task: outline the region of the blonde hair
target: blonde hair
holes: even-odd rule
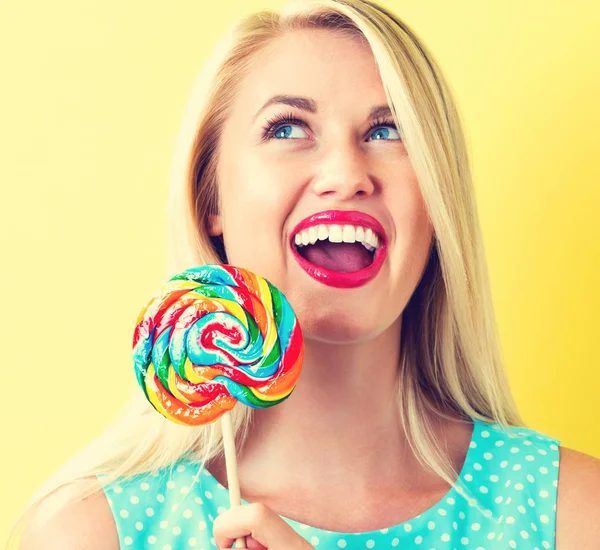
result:
[[[208,235],[207,221],[219,208],[216,177],[220,131],[232,106],[243,75],[248,72],[266,44],[285,33],[297,30],[325,29],[355,37],[370,46],[379,69],[387,100],[416,174],[435,233],[430,256],[421,279],[403,314],[398,394],[400,416],[410,444],[419,461],[431,468],[453,487],[458,476],[427,420],[430,412],[446,418],[474,418],[498,423],[501,428],[524,425],[512,396],[502,364],[486,262],[464,136],[456,106],[439,66],[414,32],[392,12],[369,0],[292,0],[279,11],[257,11],[234,24],[214,50],[198,76],[178,137],[171,172],[166,278],[189,267],[209,263],[227,263],[222,240]],[[98,473],[107,474],[106,484],[115,479],[158,470],[188,455],[202,458],[201,464],[222,453],[220,423],[194,428],[177,425],[157,414],[140,390],[133,395],[119,419],[50,478],[33,497],[20,519],[57,488],[71,483],[72,488],[55,508],[83,498],[98,490],[98,483],[85,484]],[[238,445],[242,445],[247,435],[252,413],[251,409],[240,406],[231,411]]]

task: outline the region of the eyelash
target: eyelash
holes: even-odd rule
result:
[[[279,129],[286,124],[296,124],[306,129],[309,125],[302,119],[297,117],[292,113],[287,114],[280,114],[266,121],[266,125],[263,128],[262,141],[266,141],[272,139]],[[386,118],[378,118],[369,125],[368,132],[371,132],[374,128],[382,126],[389,126],[397,130],[395,123],[391,120]]]

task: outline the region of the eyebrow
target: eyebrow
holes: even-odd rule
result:
[[[313,99],[299,96],[283,95],[275,95],[266,101],[261,108],[257,111],[252,120],[254,121],[262,111],[272,104],[284,104],[312,113],[317,113],[317,104]],[[392,117],[391,108],[386,104],[382,105],[378,105],[371,108],[368,119],[372,119],[382,117]]]

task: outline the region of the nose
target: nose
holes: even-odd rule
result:
[[[356,143],[349,144],[332,147],[323,161],[318,175],[313,182],[313,192],[320,196],[328,196],[340,200],[347,200],[356,197],[368,197],[374,192],[374,185],[368,171],[368,164],[364,153]]]

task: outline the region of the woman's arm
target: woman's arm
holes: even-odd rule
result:
[[[560,463],[558,484],[556,532],[556,550],[598,550],[600,546],[600,460],[590,455],[571,449],[560,446]]]
[[[47,511],[53,508],[63,488],[45,499],[26,524],[19,547],[20,550],[119,550],[119,541],[116,527],[109,504],[102,490],[81,501],[68,505],[49,520],[36,527],[35,523],[44,517]]]

